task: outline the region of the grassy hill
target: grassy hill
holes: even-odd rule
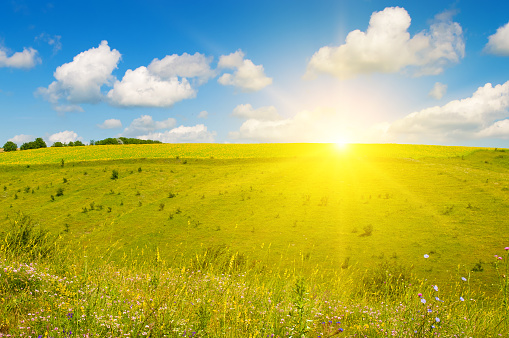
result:
[[[363,272],[383,268],[382,275],[404,271],[427,283],[439,285],[444,292],[455,293],[461,277],[469,277],[469,287],[497,296],[499,289],[499,274],[495,268],[493,257],[508,245],[507,218],[509,211],[509,153],[502,149],[400,145],[351,145],[344,149],[322,144],[206,145],[162,145],[98,146],[67,148],[52,148],[0,154],[0,215],[0,229],[9,229],[21,212],[55,236],[59,236],[58,245],[66,248],[68,256],[78,261],[85,256],[122,269],[136,261],[162,262],[166,268],[195,270],[223,266],[262,272],[272,271],[281,274],[332,281],[337,279],[362,280]]]

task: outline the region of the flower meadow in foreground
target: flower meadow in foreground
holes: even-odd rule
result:
[[[382,293],[375,297],[367,293],[353,299],[348,291],[358,280],[339,281],[341,275],[334,279],[302,278],[285,271],[265,274],[253,271],[233,272],[204,271],[185,268],[169,268],[157,263],[145,269],[123,268],[105,264],[90,270],[87,265],[71,264],[67,267],[32,263],[28,264],[4,259],[0,263],[0,337],[132,337],[136,336],[165,337],[334,337],[463,337],[478,336],[479,332],[489,332],[494,335],[504,335],[508,327],[507,318],[507,280],[504,275],[501,285],[502,298],[498,296],[490,303],[470,290],[468,278],[458,276],[457,288],[446,294],[438,285],[422,282],[405,284],[404,293],[397,297]]]

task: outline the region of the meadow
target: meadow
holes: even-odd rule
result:
[[[39,149],[0,154],[0,235],[0,336],[90,336],[305,337],[371,337],[382,336],[417,337],[482,337],[507,336],[507,270],[509,191],[509,150],[499,149],[405,145],[349,145],[343,149],[330,144],[264,144],[260,145],[162,144]]]

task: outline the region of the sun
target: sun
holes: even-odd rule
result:
[[[334,143],[337,149],[342,150],[346,149],[348,145],[348,141],[346,139],[342,138],[339,138],[335,140]]]

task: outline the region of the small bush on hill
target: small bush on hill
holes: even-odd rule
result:
[[[113,170],[112,172],[111,179],[118,179],[119,177],[119,175],[118,170]]]

